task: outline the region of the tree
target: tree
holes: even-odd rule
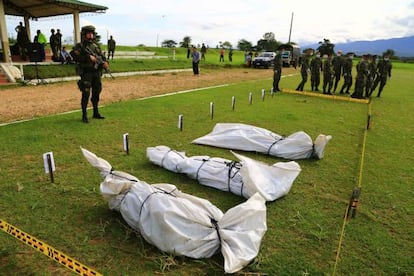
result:
[[[334,55],[334,50],[335,44],[332,44],[329,39],[325,39],[324,37],[323,41],[317,42],[321,45],[316,49],[320,52],[321,56],[326,55]]]
[[[230,49],[232,48],[232,44],[230,42],[226,41],[221,44],[221,45],[223,48]]]
[[[190,47],[191,43],[191,38],[190,36],[186,36],[184,37],[182,42],[180,42],[180,47],[186,48]]]
[[[170,40],[165,40],[161,43],[161,47],[165,47],[170,48],[175,47],[177,44],[178,43],[173,40],[169,39]]]
[[[393,58],[395,55],[395,51],[392,49],[388,49],[382,54],[384,55],[382,56],[387,55],[391,58]]]
[[[260,39],[257,43],[257,50],[271,51],[275,51],[277,48],[281,43],[276,41],[275,36],[273,32],[268,32],[263,35],[263,39]]]
[[[250,50],[253,46],[252,43],[244,39],[242,39],[238,41],[237,47],[239,50],[246,51]]]

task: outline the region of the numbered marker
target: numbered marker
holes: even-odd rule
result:
[[[179,115],[178,118],[178,127],[180,130],[181,132],[183,129],[183,115]]]
[[[51,182],[52,182],[53,184],[54,180],[53,172],[56,170],[55,165],[53,154],[53,152],[48,152],[43,154],[43,159],[44,163],[45,173],[50,175]]]
[[[123,148],[126,153],[129,154],[129,135],[130,134],[126,133],[124,134],[123,135]]]

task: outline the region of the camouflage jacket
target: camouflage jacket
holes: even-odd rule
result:
[[[85,40],[81,43],[76,44],[73,51],[74,55],[74,59],[77,63],[78,74],[81,74],[85,72],[102,72],[103,66],[102,68],[103,63],[106,59],[97,43],[91,41]],[[97,62],[92,62],[90,58],[91,54],[97,58]]]
[[[310,63],[310,69],[312,74],[316,74],[320,73],[320,72],[322,69],[322,62],[321,58],[315,58],[317,57],[313,58],[311,62]]]

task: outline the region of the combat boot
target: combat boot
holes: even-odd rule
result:
[[[93,107],[93,118],[98,119],[105,119],[105,117],[100,114],[98,110],[98,108],[95,104]]]
[[[82,110],[82,122],[87,123],[89,123],[88,116],[87,118],[87,113],[86,109],[84,110]]]

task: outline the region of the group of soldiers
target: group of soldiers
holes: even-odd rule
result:
[[[353,83],[352,71],[354,53],[349,53],[345,56],[342,55],[342,51],[338,51],[337,55],[329,54],[321,58],[320,53],[317,51],[313,58],[313,50],[309,49],[302,58],[301,65],[301,73],[302,79],[296,89],[298,91],[303,91],[305,83],[307,82],[309,73],[311,78],[311,90],[319,92],[320,78],[322,72],[323,78],[323,84],[322,88],[323,94],[327,94],[331,95],[336,92],[342,75],[344,82],[340,90],[339,94],[350,94],[350,89]],[[373,93],[379,84],[378,97],[380,97],[383,89],[387,81],[391,76],[392,65],[389,59],[389,54],[384,54],[381,60],[377,61],[378,57],[375,55],[364,54],[356,66],[357,74],[355,80],[354,92],[350,96],[354,98],[370,98]],[[281,65],[276,57],[275,62],[274,73],[279,75],[281,71]],[[279,91],[278,82],[273,87],[275,91]]]

